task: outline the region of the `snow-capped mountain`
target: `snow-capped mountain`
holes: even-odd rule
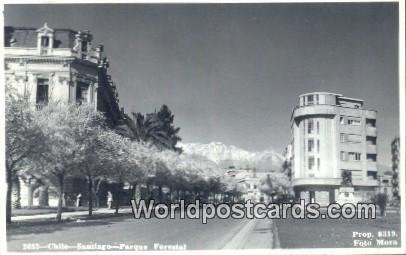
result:
[[[220,142],[212,142],[208,144],[194,143],[181,143],[180,146],[185,154],[196,155],[202,156],[216,163],[220,168],[228,168],[233,165],[236,168],[255,168],[259,170],[276,171],[280,170],[283,162],[283,157],[279,154],[272,150],[268,150],[257,152],[251,152],[232,145],[226,145]]]

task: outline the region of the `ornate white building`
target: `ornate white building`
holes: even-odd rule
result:
[[[88,31],[77,31],[69,29],[51,29],[46,23],[40,28],[14,27],[5,27],[5,73],[6,83],[23,95],[40,108],[52,100],[67,103],[87,103],[92,105],[99,111],[105,113],[108,124],[112,127],[122,124],[124,113],[120,108],[116,88],[108,72],[109,63],[103,52],[103,45],[92,46],[93,35]],[[52,188],[29,176],[23,176],[15,184],[17,194],[14,198],[21,197],[21,201],[14,201],[17,205],[35,205],[42,204],[38,200],[38,195],[32,202],[32,191],[46,192],[45,197],[48,197],[48,188]],[[50,191],[49,205],[53,205],[52,195]],[[42,205],[47,205],[47,201]]]
[[[6,83],[10,84],[20,93],[29,98],[31,102],[35,102],[40,107],[50,100],[72,103],[79,103],[86,102],[94,105],[96,109],[106,113],[106,116],[112,125],[117,125],[122,116],[118,103],[118,97],[115,86],[107,73],[108,61],[104,54],[102,44],[93,48],[92,41],[93,35],[88,31],[76,31],[69,29],[52,29],[45,23],[43,27],[37,29],[24,27],[5,27],[5,69]]]

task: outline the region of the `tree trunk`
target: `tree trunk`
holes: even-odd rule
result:
[[[12,193],[12,207],[18,209],[22,208],[21,207],[21,194],[20,190],[21,190],[20,184],[20,180],[18,176],[16,176],[13,181],[14,183]]]
[[[100,199],[98,195],[99,194],[95,194],[95,203],[97,208],[101,207],[100,206]]]
[[[49,186],[45,185],[39,187],[39,205],[40,207],[44,207],[49,206],[48,191]]]
[[[37,179],[31,176],[32,177],[28,177],[26,182],[25,183],[27,186],[27,204],[28,208],[32,208],[33,206],[34,192],[40,185]]]
[[[115,184],[114,189],[114,197],[115,197],[113,201],[115,208],[115,214],[118,214],[119,206],[119,202],[120,204],[119,199],[120,201],[119,196],[119,189],[118,184]]]
[[[33,206],[33,195],[35,187],[36,186],[32,184],[28,184],[27,191],[28,189],[28,195],[27,193],[28,199],[27,197],[28,208],[32,208]]]
[[[150,184],[147,183],[146,186],[146,199],[145,199],[148,203],[150,201],[151,197]]]
[[[91,216],[92,216],[93,204],[93,189],[92,187],[93,181],[91,177],[92,176],[88,176],[88,215]]]
[[[63,205],[64,187],[64,175],[62,174],[60,174],[56,177],[58,178],[59,190],[59,194],[58,205],[56,219],[59,223],[62,219],[62,213]]]
[[[7,176],[6,177],[7,181],[7,185],[6,204],[6,221],[7,223],[11,223],[11,215],[12,211],[11,207],[12,201],[12,182],[11,171],[10,169],[6,169]]]
[[[158,199],[161,204],[163,201],[163,195],[162,186],[158,186]]]

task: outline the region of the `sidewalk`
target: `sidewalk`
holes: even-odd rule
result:
[[[28,215],[12,216],[12,221],[15,222],[20,222],[34,220],[38,220],[55,219],[56,217],[56,213],[50,213],[46,214]],[[62,220],[70,219],[75,218],[79,218],[82,216],[88,216],[88,211],[76,211],[72,212],[63,212],[62,215]],[[109,214],[114,215],[115,211],[115,209],[102,208],[98,208],[98,209],[93,211],[93,215],[107,215]],[[133,212],[131,211],[133,210],[129,207],[124,207],[119,209],[119,214],[124,214]]]
[[[279,242],[277,234],[277,230],[274,222],[270,219],[252,219],[246,221],[244,225],[222,249],[228,250],[233,249],[266,249],[279,248]]]

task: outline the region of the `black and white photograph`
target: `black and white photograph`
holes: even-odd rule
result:
[[[3,66],[1,103],[4,107],[2,126],[3,161],[1,179],[3,231],[0,253],[37,253],[52,254],[78,252],[92,253],[177,254],[406,254],[405,218],[405,50],[405,2],[400,1],[249,2],[85,2],[45,1],[3,4]]]

